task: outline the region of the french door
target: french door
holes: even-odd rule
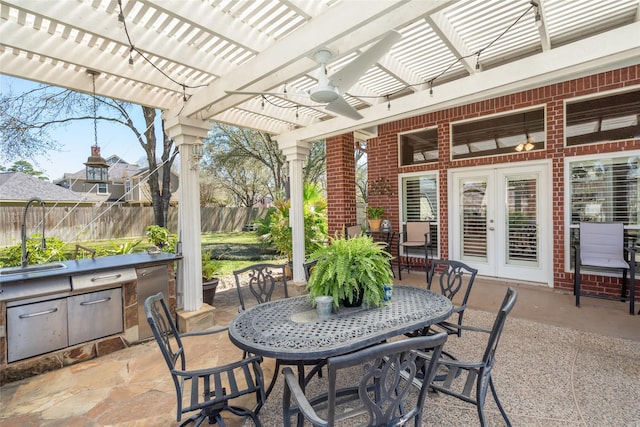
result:
[[[496,168],[453,171],[450,176],[451,189],[449,204],[452,208],[449,222],[450,232],[450,249],[453,259],[457,259],[479,270],[480,275],[537,282],[550,283],[552,275],[550,236],[551,225],[550,221],[552,205],[547,175],[547,163],[535,165],[524,165]]]

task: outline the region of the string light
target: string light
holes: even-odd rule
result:
[[[167,74],[145,55],[143,52],[136,48],[131,39],[127,26],[122,6],[122,0],[118,0],[119,11],[118,16],[118,25],[124,29],[129,45],[129,66],[134,66],[133,56],[134,50],[141,58],[152,66],[169,80],[183,88],[183,100],[187,101],[186,88],[193,89],[208,86],[204,84],[192,86],[181,83]]]

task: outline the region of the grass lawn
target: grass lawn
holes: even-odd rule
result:
[[[255,232],[232,232],[230,233],[203,233],[201,238],[203,253],[210,253],[211,258],[219,260],[220,275],[229,275],[235,270],[260,262],[283,263],[287,261],[272,248],[267,248],[263,246]],[[145,236],[140,238],[128,238],[99,241],[84,242],[78,243],[84,247],[101,252],[109,252],[114,255],[124,253],[145,251],[151,244]],[[66,259],[72,259],[77,245],[73,243],[66,245],[64,252]],[[7,262],[8,248],[0,248],[0,266],[10,266]],[[21,246],[18,241],[17,247]]]

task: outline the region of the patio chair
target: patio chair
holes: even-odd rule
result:
[[[431,290],[432,282],[436,279],[439,286],[439,292],[453,302],[454,306],[453,316],[457,315],[456,326],[447,321],[438,323],[437,326],[443,329],[450,335],[454,334],[460,337],[462,329],[458,327],[462,325],[463,316],[466,308],[471,289],[478,271],[459,261],[451,260],[432,260],[430,272],[427,276],[427,289]],[[454,300],[457,295],[461,295],[461,298]]]
[[[591,267],[607,269],[622,270],[622,286],[620,298],[624,302],[627,297],[627,275],[629,271],[629,294],[630,314],[635,314],[635,249],[624,247],[624,226],[622,222],[612,223],[581,222],[579,226],[579,244],[575,246],[575,255],[574,264],[575,268],[574,279],[574,294],[576,298],[576,306],[580,306],[580,296],[600,297],[597,295],[586,293],[581,289],[581,267]]]
[[[356,224],[356,225],[345,226],[345,232],[346,238],[351,238],[356,237],[362,235],[363,230],[361,225]]]
[[[288,298],[288,293],[286,273],[286,265],[262,263],[253,265],[237,270],[233,271],[240,303],[238,312],[246,310],[242,281],[242,277],[248,273],[248,278],[246,286],[255,299],[256,304],[261,304],[265,302],[271,301],[273,294],[277,287],[279,280],[282,284],[285,298]],[[276,277],[277,273],[281,277]]]
[[[240,302],[238,311],[241,312],[246,309],[242,281],[242,276],[248,273],[248,280],[244,287],[248,287],[255,300],[254,304],[262,304],[271,301],[279,279],[281,280],[284,292],[284,298],[289,298],[288,292],[285,265],[271,264],[256,264],[239,270],[234,271],[236,286]],[[300,372],[304,372],[304,365],[311,365],[315,367],[323,362],[320,360],[303,362],[292,360],[276,359],[275,369],[270,383],[266,391],[266,396],[269,396],[275,384],[281,365],[293,365],[297,366]],[[275,276],[274,273],[281,273],[281,279]],[[317,368],[318,376],[322,375],[321,370]]]
[[[187,370],[185,349],[182,340],[187,337],[219,334],[227,331],[227,327],[200,332],[179,334],[162,294],[158,293],[147,298],[144,304],[147,320],[172,376],[177,396],[177,421],[181,421],[182,415],[194,411],[199,411],[183,422],[181,427],[193,422],[199,427],[207,417],[209,424],[217,423],[224,425],[221,412],[225,410],[239,416],[249,416],[257,426],[261,425],[256,414],[266,399],[264,391],[263,376],[261,367],[262,357],[253,356],[220,366],[193,370]],[[256,406],[252,410],[231,404],[230,400],[256,393]],[[211,344],[215,342],[212,337]]]
[[[306,281],[308,282],[312,271],[315,266],[316,265],[318,260],[317,259],[304,263],[303,265],[305,276]]]
[[[398,273],[399,280],[402,280],[401,274],[402,266],[402,250],[405,249],[407,250],[411,248],[424,248],[427,255],[425,261],[425,265],[428,273],[429,265],[429,259],[434,257],[428,255],[431,253],[432,247],[430,229],[430,222],[426,221],[418,221],[416,222],[408,222],[406,223],[404,232],[399,233],[398,238],[398,255],[397,259]],[[410,263],[407,262],[406,268],[408,273],[410,268]]]
[[[482,358],[478,361],[466,361],[441,357],[438,361],[437,375],[428,383],[433,390],[459,399],[472,404],[476,406],[481,426],[486,426],[486,418],[484,412],[484,406],[488,388],[490,389],[497,406],[507,426],[512,426],[498,396],[492,378],[492,372],[496,360],[495,355],[500,338],[508,315],[517,301],[517,291],[509,287],[491,330],[486,330],[478,327],[451,325],[458,328],[488,334],[488,340]],[[414,381],[421,389],[426,382]]]
[[[413,424],[417,426],[421,424],[422,410],[427,393],[425,388],[419,391],[417,399],[410,407],[407,399],[412,387],[412,382],[418,372],[425,371],[428,382],[433,375],[436,361],[447,338],[447,334],[443,332],[436,335],[381,343],[356,352],[327,359],[328,382],[326,391],[312,397],[307,396],[300,385],[297,377],[290,368],[283,368],[285,383],[283,397],[283,412],[284,426],[290,426],[292,417],[301,415],[315,426],[334,426],[337,422],[356,417],[362,417],[357,425],[376,426],[397,426],[404,425],[413,419]],[[348,369],[355,369],[357,374],[357,385],[350,382],[343,388],[339,388],[339,381],[344,378],[351,378],[352,372]],[[425,359],[424,349],[430,350],[434,356],[431,360]]]

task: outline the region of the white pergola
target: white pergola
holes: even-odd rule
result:
[[[88,93],[93,89],[87,69],[101,72],[96,81],[96,94],[164,110],[167,130],[181,150],[181,173],[179,223],[184,259],[179,278],[185,311],[196,311],[202,306],[198,172],[194,155],[214,120],[274,134],[290,165],[293,242],[294,281],[303,281],[304,249],[302,195],[302,168],[313,140],[353,132],[359,141],[375,136],[378,124],[526,89],[640,63],[640,10],[638,0],[449,0],[114,0],[0,0],[0,73]],[[393,29],[398,31],[403,37],[344,93],[345,99],[363,116],[358,121],[326,111],[324,105],[293,95],[314,88],[318,78],[314,52],[328,47],[335,55],[328,64],[329,75],[340,69]],[[276,92],[281,95],[231,94],[227,91]]]

